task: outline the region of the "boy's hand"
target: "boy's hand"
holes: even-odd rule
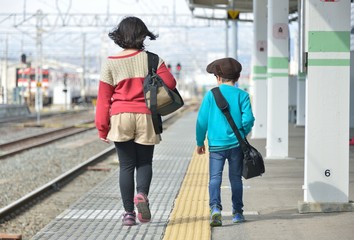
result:
[[[197,152],[199,155],[204,154],[205,154],[205,146],[197,146]]]

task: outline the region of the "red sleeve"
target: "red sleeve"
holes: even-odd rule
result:
[[[100,138],[106,139],[107,136],[110,128],[110,116],[111,98],[114,91],[114,87],[113,86],[102,81],[100,81],[99,84],[98,94],[96,108],[95,124]]]
[[[175,89],[176,85],[176,81],[172,74],[171,73],[166,66],[165,63],[162,63],[159,68],[158,67],[157,73],[163,80],[167,87],[171,89]]]

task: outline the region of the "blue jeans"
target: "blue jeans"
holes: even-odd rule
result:
[[[228,159],[229,167],[229,178],[231,186],[232,196],[232,202],[233,212],[243,213],[243,194],[242,171],[242,163],[243,155],[242,151],[239,146],[231,149],[214,152],[209,152],[209,174],[210,172],[209,181],[209,204],[210,208],[217,206],[222,211],[222,207],[220,193],[220,189],[222,181],[223,170],[226,158]]]

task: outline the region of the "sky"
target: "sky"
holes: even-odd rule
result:
[[[113,0],[91,1],[85,0],[14,0],[10,1],[6,0],[0,0],[0,13],[20,13],[24,12],[24,7],[28,13],[35,12],[40,9],[48,13],[55,13],[59,11],[63,13],[69,12],[72,13],[106,13],[107,9],[113,13],[159,13],[163,11],[167,11],[172,12],[174,6],[176,6],[176,10],[179,13],[189,13],[189,9],[185,0]]]
[[[55,14],[60,21],[67,18],[68,14],[103,14],[110,16],[111,25],[105,28],[91,28],[86,30],[78,28],[71,28],[59,26],[51,27],[44,27],[43,38],[43,53],[45,57],[82,65],[83,42],[85,42],[85,63],[95,71],[99,71],[99,64],[102,57],[113,54],[121,50],[106,36],[124,15],[134,15],[140,17],[152,32],[159,34],[159,38],[155,41],[146,41],[146,49],[158,54],[169,64],[175,66],[179,62],[182,66],[182,76],[188,81],[197,81],[203,83],[214,83],[214,78],[205,72],[206,65],[217,58],[225,57],[226,41],[226,24],[220,21],[208,22],[202,22],[193,19],[186,0],[109,0],[103,1],[71,0],[0,0],[0,58],[4,58],[6,41],[8,45],[7,55],[16,61],[23,52],[31,58],[36,58],[36,29],[20,26],[16,29],[11,26],[12,22],[4,20],[10,14],[16,13],[16,19],[28,18],[40,9],[45,14]],[[239,23],[238,56],[244,67],[244,76],[249,74],[251,48],[252,24],[248,23]],[[232,44],[230,25],[229,27],[229,45]],[[198,27],[189,27],[194,20]],[[176,24],[170,23],[175,15]],[[85,40],[83,36],[82,32],[86,32]]]

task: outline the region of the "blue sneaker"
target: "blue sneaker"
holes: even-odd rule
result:
[[[212,207],[210,213],[211,214],[210,217],[210,226],[214,227],[217,226],[222,226],[221,214],[221,210],[217,207]]]
[[[233,217],[232,219],[233,223],[240,223],[245,222],[245,218],[244,218],[243,214],[239,213],[235,213],[234,215],[233,213]]]

